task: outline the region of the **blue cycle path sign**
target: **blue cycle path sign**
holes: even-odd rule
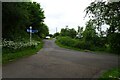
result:
[[[27,29],[27,32],[34,33],[39,31],[37,30],[33,30]]]

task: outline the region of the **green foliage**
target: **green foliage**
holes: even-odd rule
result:
[[[2,15],[3,13],[2,18],[2,24],[3,22],[2,27],[3,31],[2,29],[3,34],[3,38],[10,39],[14,38],[15,37],[17,36],[15,35],[18,31],[19,34],[20,31],[18,30],[23,29],[23,25],[25,25],[25,23],[23,21],[27,22],[28,20],[25,14],[29,15],[28,14],[27,11],[23,8],[25,7],[21,7],[20,3],[8,3],[4,2],[6,3],[2,3]],[[24,2],[23,5],[25,5]],[[19,24],[19,28],[18,26]]]
[[[44,38],[48,33],[49,35],[49,30],[47,25],[45,24],[44,23],[45,15],[44,17],[44,12],[40,5],[41,4],[39,4],[35,2],[3,2],[2,5],[2,37],[3,38],[2,42],[3,42],[2,46],[3,54],[3,63],[9,62],[9,60],[13,60],[21,57],[29,55],[34,54],[41,48],[42,48],[42,43],[39,43],[43,37]],[[29,29],[29,28],[31,25],[33,30],[38,30],[38,32],[33,34],[32,35],[32,41],[33,42],[29,43],[29,33],[25,30]]]
[[[120,52],[120,21],[120,14],[119,16],[120,10],[120,2],[106,3],[108,2],[94,1],[96,2],[92,2],[91,5],[86,8],[86,14],[90,14],[89,16],[91,19],[86,23],[86,27],[84,31],[82,27],[78,26],[78,31],[76,31],[73,29],[69,29],[67,25],[66,28],[61,29],[60,36],[57,40],[60,44],[74,48],[82,49],[86,50],[85,49],[94,51],[98,50],[99,51],[105,51],[119,54]],[[110,26],[107,31],[106,34],[103,30],[102,32],[102,27],[100,27],[104,24],[106,24]],[[80,39],[75,39],[77,37]],[[105,34],[107,35],[104,35]]]
[[[40,26],[38,30],[40,31],[37,33],[39,37],[43,39],[44,38],[49,34],[49,30],[47,25],[43,24],[39,24],[39,26]]]
[[[65,29],[61,29],[61,33],[59,34],[62,35],[58,37],[57,40],[59,43],[65,46],[69,46],[70,47],[79,49],[88,50],[97,51],[95,50],[101,51],[105,51],[106,45],[105,47],[106,41],[106,37],[99,37],[95,29],[96,29],[96,28],[93,21],[91,20],[90,20],[86,23],[86,27],[84,31],[83,30],[82,26],[81,29],[78,25],[78,36],[80,33],[81,37],[77,39],[77,37],[76,39],[74,34],[74,37],[71,37],[70,35],[72,32],[72,30],[70,34],[69,32],[70,30],[67,26]]]
[[[96,33],[95,28],[93,25],[93,22],[91,20],[87,22],[85,31],[83,32],[83,36],[85,40],[85,41],[89,41],[93,40],[94,37],[97,37]]]
[[[77,48],[83,49],[84,47],[85,49],[85,45],[84,42],[80,42],[80,41],[76,39],[72,39],[72,38],[67,36],[65,37],[58,37],[57,42],[58,42],[63,45],[66,46]]]
[[[89,44],[88,45],[87,49],[91,49],[88,47],[92,47],[96,49],[95,47],[102,47],[100,48],[105,47],[106,40],[107,39],[103,37],[99,37],[95,29],[95,27],[92,20],[89,20],[86,25],[86,28],[84,32],[83,33],[83,40],[87,43],[85,44]],[[92,50],[94,50],[93,48]]]
[[[91,5],[86,8],[86,14],[90,14],[89,16],[92,20],[96,26],[98,30],[102,35],[101,26],[101,25],[106,24],[110,26],[107,31],[107,36],[108,40],[107,38],[108,41],[106,41],[106,44],[108,44],[110,48],[110,50],[111,52],[119,54],[120,52],[120,45],[119,47],[120,43],[119,37],[120,35],[119,36],[120,32],[120,13],[119,15],[120,11],[120,0],[119,2],[115,2],[109,3],[100,1],[98,2],[92,2]],[[91,15],[92,13],[92,17]]]
[[[78,26],[78,29],[76,37],[78,38],[82,38],[83,36],[83,27]]]
[[[68,27],[67,25],[65,29],[63,27],[61,30],[60,35],[63,36],[68,36],[72,38],[75,38],[77,33],[74,28],[70,29]]]
[[[57,41],[58,39],[58,43],[59,42],[64,45],[67,46],[71,46],[72,47],[74,43],[74,40],[69,37],[58,37]]]
[[[47,36],[53,37],[53,34],[48,34]]]
[[[18,41],[19,40],[20,42],[23,38],[28,39],[29,35],[26,31],[26,29],[28,29],[31,25],[33,29],[37,29],[38,31],[38,33],[34,34],[40,37],[41,39],[41,37],[45,37],[49,32],[49,30],[47,26],[48,25],[46,25],[43,23],[45,18],[44,16],[44,12],[40,5],[41,4],[39,4],[35,2],[31,3],[33,2],[3,2],[2,5],[2,25],[3,39]]]
[[[101,25],[105,23],[109,25],[110,25],[110,29],[109,27],[110,32],[114,32],[118,30],[119,30],[120,26],[119,27],[120,23],[120,19],[119,21],[120,15],[119,17],[120,10],[119,6],[120,7],[119,3],[120,5],[120,2],[106,3],[108,2],[102,2],[98,1],[100,2],[92,2],[91,5],[86,8],[86,13],[88,14],[92,14],[92,18],[96,24],[100,27]]]
[[[53,36],[54,38],[60,35],[61,34],[57,32],[57,34],[56,32]]]
[[[120,68],[115,68],[108,70],[105,72],[103,74],[98,80],[119,80],[120,72]]]
[[[109,42],[111,52],[115,52],[116,54],[120,54],[120,33],[115,33],[108,36],[108,44]]]
[[[73,48],[85,50],[90,50],[94,51],[98,50],[98,51],[102,49],[103,50],[105,50],[101,48],[103,47],[96,46],[89,41],[85,41],[81,39],[73,39],[70,37],[58,37],[57,39],[57,43],[58,41],[61,45],[66,46]]]

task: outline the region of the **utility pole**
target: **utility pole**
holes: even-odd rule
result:
[[[57,32],[57,26],[56,28],[56,34]]]

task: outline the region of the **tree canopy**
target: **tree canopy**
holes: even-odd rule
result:
[[[70,29],[69,29],[67,25],[65,29],[63,27],[61,30],[60,35],[63,36],[68,36],[72,38],[75,38],[77,33],[75,29],[74,28]]]
[[[26,29],[28,29],[31,25],[33,29],[37,29],[38,30],[38,34],[34,34],[37,35],[40,37],[45,37],[45,35],[47,35],[49,33],[49,29],[48,29],[47,25],[44,24],[44,18],[45,20],[44,12],[39,3],[33,2],[34,3],[30,2],[3,2],[2,5],[2,24],[3,22],[2,26],[3,24],[2,30],[3,28],[3,38],[7,39],[14,40],[17,38],[18,40],[23,38],[27,38],[28,34],[26,31]],[[44,36],[42,36],[43,34]]]
[[[120,2],[116,2],[108,3],[110,2],[106,3],[108,2],[104,2],[100,1],[102,2],[92,2],[91,5],[86,8],[86,12],[89,16],[90,17],[91,17],[93,21],[94,21],[97,26],[98,24],[99,29],[101,25],[106,24],[110,26],[109,31],[111,33],[118,32],[116,33],[120,32],[120,4],[119,6]]]
[[[107,37],[108,43],[112,52],[119,53],[120,53],[120,37],[119,39],[120,35],[120,1],[118,2],[110,2],[112,3],[100,1],[98,2],[94,1],[96,2],[92,2],[86,9],[86,14],[89,15],[89,16],[92,20],[96,26],[98,30],[101,30],[101,25],[106,24],[110,26],[107,31]]]

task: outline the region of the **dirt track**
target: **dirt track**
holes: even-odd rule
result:
[[[24,58],[18,60],[9,64],[3,66],[3,78],[95,78],[99,77],[99,76],[104,70],[109,69],[113,67],[118,66],[118,56],[105,54],[104,55],[100,54],[96,54],[88,52],[83,52],[66,49],[61,48],[56,45],[55,46],[54,40],[44,40],[45,44],[42,50],[40,50],[37,54]]]

